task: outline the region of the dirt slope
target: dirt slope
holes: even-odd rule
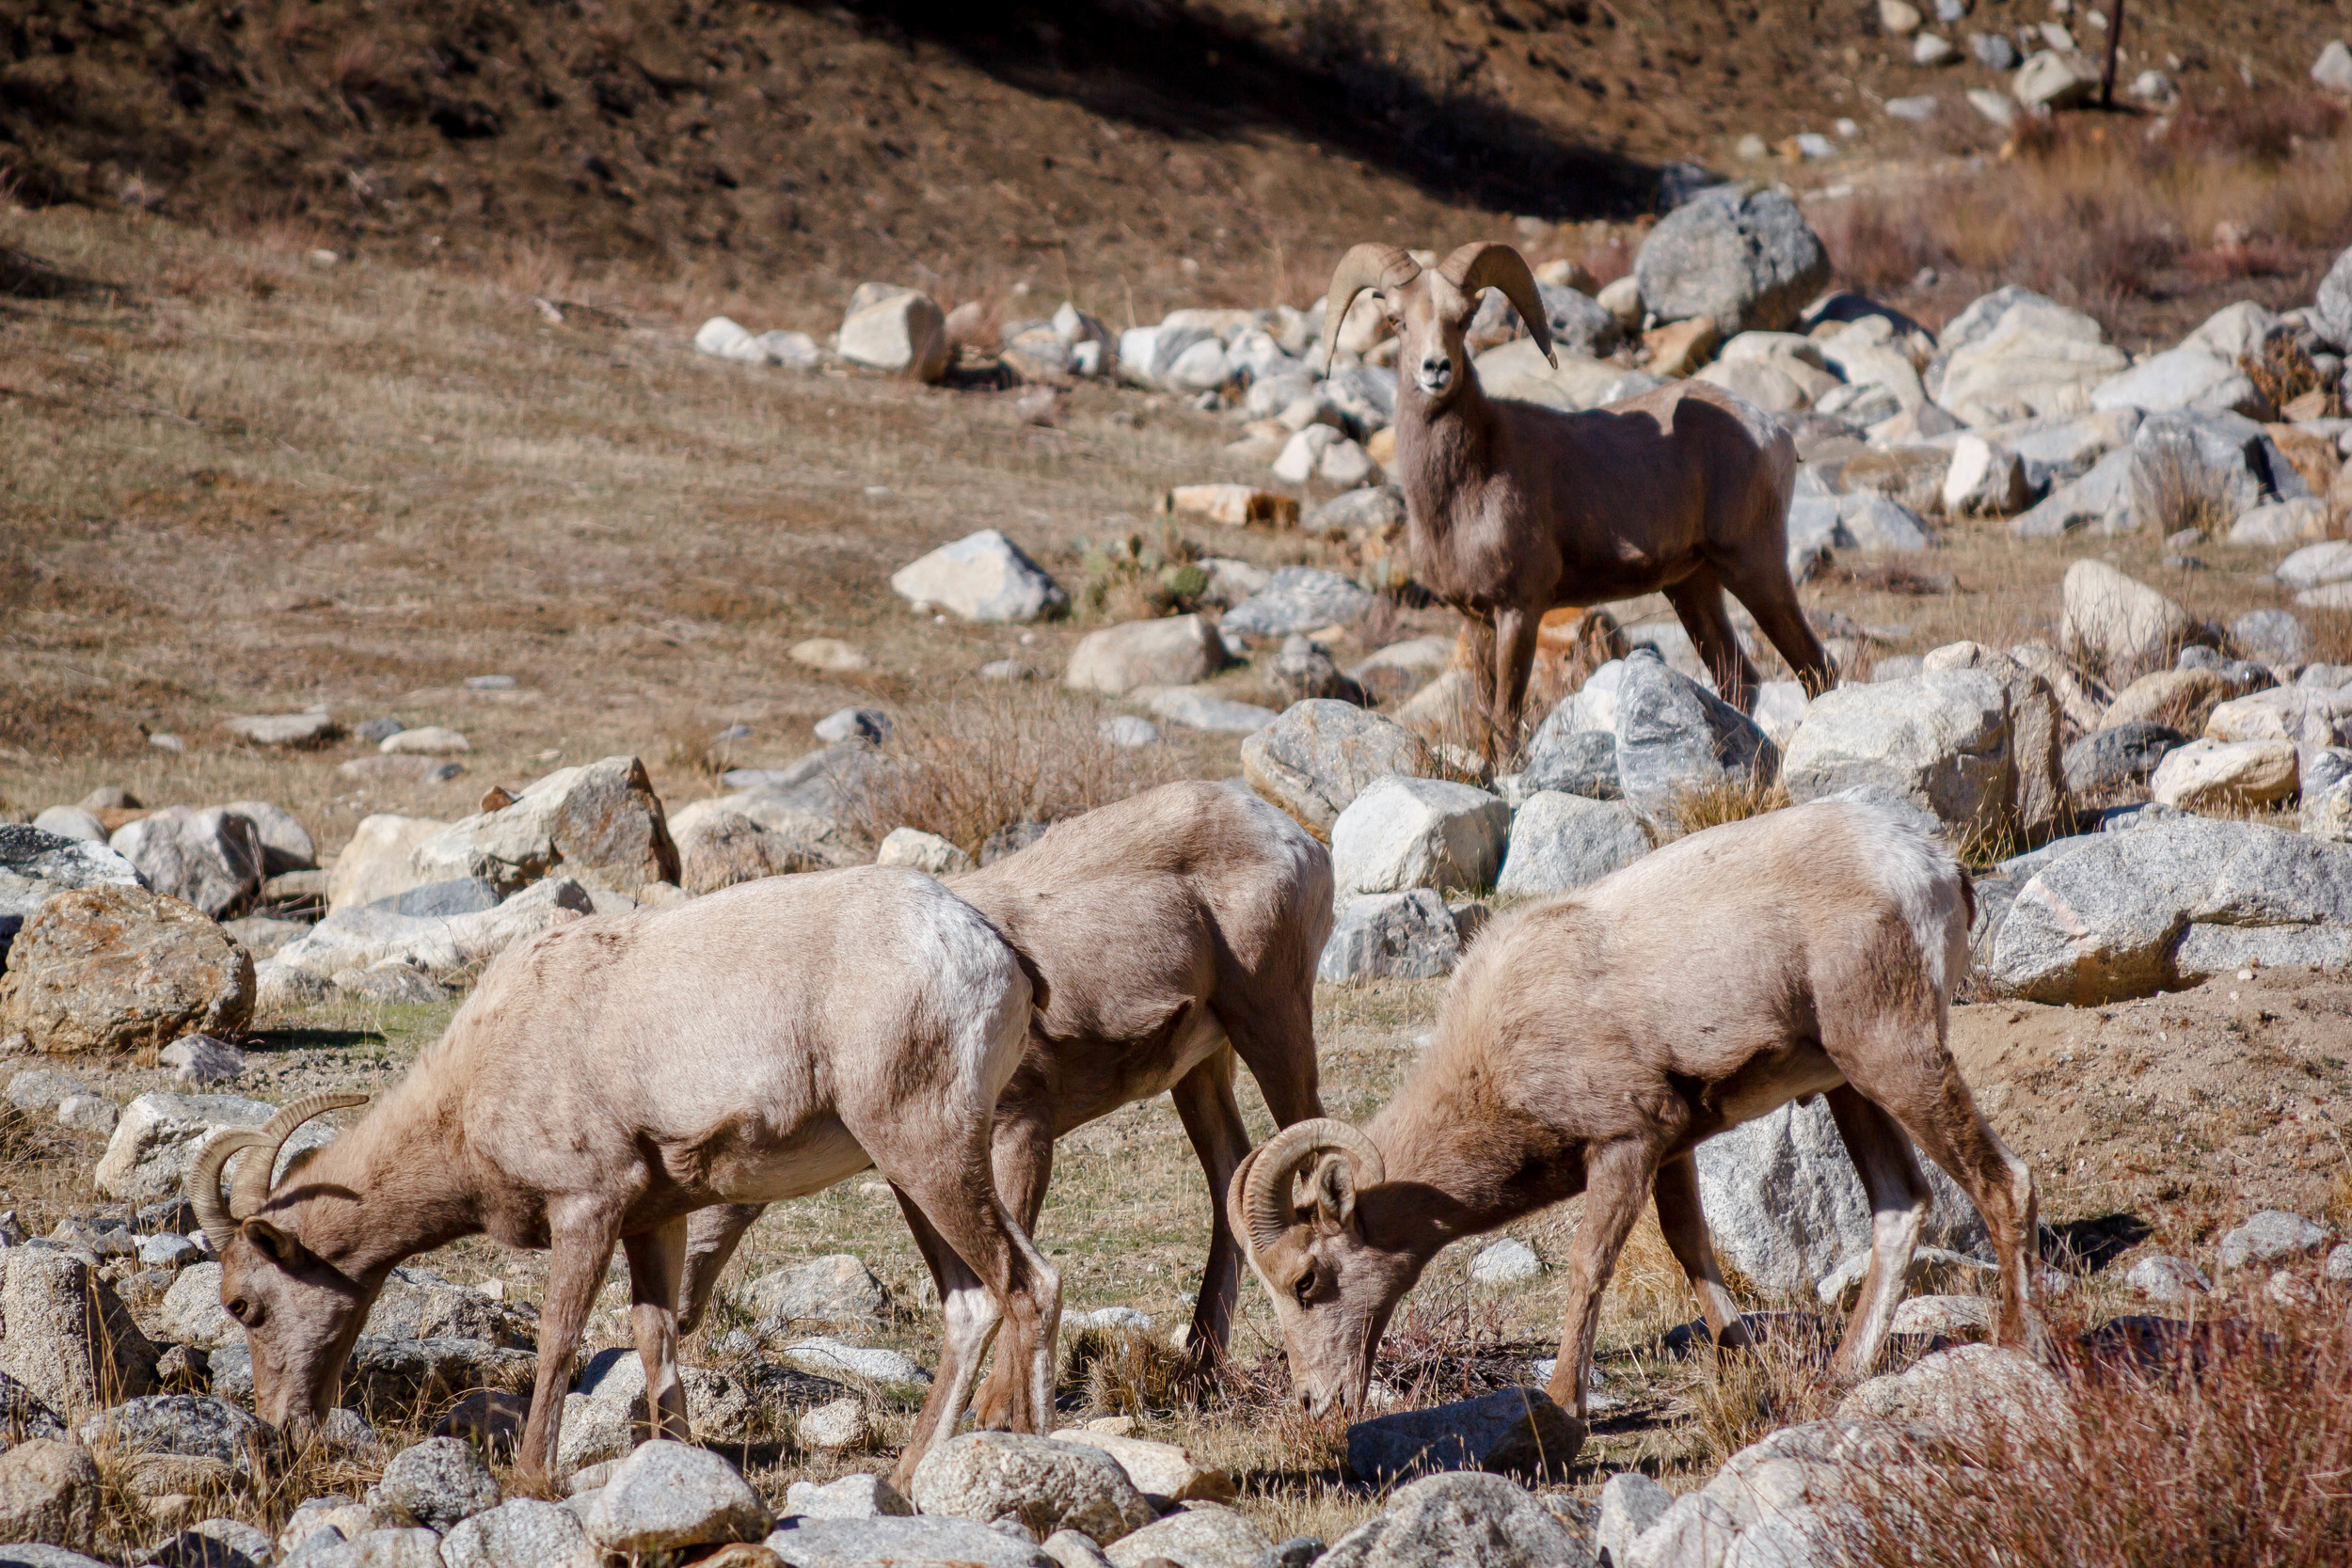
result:
[[[336,245],[478,252],[539,267],[654,261],[788,298],[837,298],[847,280],[881,274],[922,278],[949,293],[1022,277],[1082,289],[1104,310],[1228,293],[1258,301],[1320,271],[1333,246],[1371,234],[1470,234],[1510,213],[1560,219],[1629,213],[1649,204],[1661,163],[1691,158],[1726,168],[1740,133],[1777,138],[1851,116],[1870,150],[1983,144],[1993,134],[1960,105],[1960,88],[1994,81],[1974,64],[1929,72],[1880,31],[1866,0],[1490,0],[1464,5],[1210,0],[951,8],[885,0],[841,8],[724,1],[498,4],[490,0],[0,0],[0,174],[32,199],[130,204],[202,221],[285,221]],[[2321,41],[2352,26],[2345,0],[2281,8],[2180,0],[2133,11],[2124,66],[2167,65],[2199,101],[2297,88]],[[1953,36],[2044,21],[2043,0],[1982,0]],[[1878,113],[1879,100],[1923,89],[1947,100],[1944,119],[1916,134]]]

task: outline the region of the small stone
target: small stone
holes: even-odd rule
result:
[[[1128,1433],[1100,1431],[1090,1425],[1055,1432],[1055,1441],[1086,1445],[1109,1453],[1155,1510],[1188,1501],[1232,1502],[1234,1495],[1233,1480],[1224,1471],[1201,1466],[1182,1446],[1140,1438]]]
[[[2198,739],[2168,752],[2150,778],[2150,792],[2158,803],[2187,811],[2229,811],[2269,804],[2292,795],[2297,787],[2298,772],[2296,748],[2286,740],[2254,740],[2232,742]]]
[[[228,720],[225,726],[233,736],[255,746],[308,750],[327,744],[339,736],[340,728],[324,710],[300,713],[238,717]]]
[[[842,640],[830,638],[815,638],[800,641],[787,650],[787,657],[796,662],[814,669],[830,673],[853,673],[871,668],[871,660],[863,650]]]
[[[1132,750],[1159,743],[1162,738],[1161,730],[1148,720],[1134,715],[1120,715],[1099,721],[1096,731],[1111,744],[1124,750]]]
[[[814,732],[818,740],[831,744],[855,740],[878,746],[889,737],[893,727],[891,719],[880,710],[851,706],[838,710],[815,723]]]
[[[888,1316],[891,1304],[885,1289],[862,1259],[851,1254],[836,1254],[766,1274],[741,1290],[741,1300],[758,1317],[762,1333],[771,1333],[793,1322],[871,1323]],[[961,857],[963,869],[971,869],[970,857]]]
[[[2137,1261],[2126,1275],[2124,1283],[2151,1301],[2171,1307],[2185,1304],[2195,1296],[2211,1292],[2212,1281],[2186,1259],[2166,1255],[2151,1255]]]
[[[1624,803],[1546,789],[1525,798],[1511,821],[1509,845],[1496,886],[1498,896],[1538,897],[1575,891],[1630,864],[1650,851],[1650,842],[1638,818]]]
[[[945,314],[937,303],[920,292],[890,284],[868,282],[859,286],[839,329],[835,344],[843,359],[869,369],[902,374],[922,382],[936,382],[945,374],[950,356]]]
[[[444,1568],[599,1568],[600,1560],[575,1512],[560,1504],[520,1497],[469,1517],[442,1537],[439,1550]]]
[[[588,1507],[583,1523],[592,1544],[607,1552],[638,1555],[671,1552],[692,1545],[755,1539],[769,1530],[771,1520],[768,1508],[736,1468],[716,1453],[677,1442],[658,1439],[640,1446],[620,1464]]]
[[[1103,1555],[1113,1568],[1149,1568],[1157,1563],[1172,1563],[1196,1568],[1257,1568],[1273,1547],[1271,1541],[1257,1526],[1233,1510],[1212,1502],[1186,1506],[1108,1544]]]
[[[1352,1425],[1347,1429],[1348,1466],[1359,1478],[1370,1479],[1404,1476],[1422,1469],[1475,1469],[1524,1473],[1565,1471],[1583,1444],[1585,1426],[1562,1409],[1541,1388],[1507,1388],[1480,1398],[1382,1417]]]
[[[1626,1568],[1635,1541],[1661,1519],[1674,1503],[1674,1496],[1649,1477],[1639,1472],[1620,1472],[1610,1476],[1601,1490],[1595,1544],[1602,1558],[1619,1568]]]
[[[1144,686],[1186,686],[1207,679],[1226,663],[1226,648],[1215,626],[1198,614],[1125,623],[1090,633],[1073,650],[1064,679],[1070,689],[1121,695]]]
[[[435,725],[403,730],[388,736],[378,744],[378,752],[385,755],[438,756],[471,752],[470,741],[462,733],[445,726]]]
[[[1450,973],[1460,957],[1460,936],[1443,899],[1434,890],[1419,888],[1406,892],[1375,894],[1351,901],[1340,913],[1318,963],[1317,979],[1328,983],[1349,983],[1383,978],[1432,978]]]
[[[72,1095],[60,1101],[56,1109],[56,1119],[60,1125],[75,1131],[96,1133],[103,1136],[111,1135],[119,1120],[119,1108],[111,1101],[96,1095]]]
[[[1394,721],[1343,702],[1321,700],[1297,704],[1241,744],[1242,771],[1251,787],[1311,829],[1327,835],[1340,815],[1365,787],[1385,775],[1425,776],[1433,765],[1425,743]]]
[[[207,1035],[191,1035],[175,1041],[160,1053],[160,1064],[172,1069],[174,1081],[185,1085],[207,1084],[230,1081],[243,1073],[246,1064],[244,1053],[234,1046]]]
[[[2337,1284],[2352,1284],[2352,1242],[2336,1246],[2328,1256],[2323,1268],[2323,1276],[2330,1282]]]
[[[227,1465],[240,1476],[252,1476],[263,1469],[266,1452],[275,1440],[269,1429],[246,1411],[219,1398],[183,1393],[137,1397],[100,1413],[82,1425],[76,1434],[87,1448],[114,1449],[124,1455],[157,1454],[213,1460]]]
[[[1472,786],[1441,780],[1390,778],[1378,780],[1358,796],[1339,816],[1330,832],[1336,899],[1342,903],[1359,895],[1423,887],[1477,889],[1490,883],[1500,864],[1513,816],[1502,800]]]
[[[785,1513],[819,1518],[869,1518],[914,1516],[915,1508],[882,1477],[855,1473],[821,1485],[807,1481],[795,1481],[788,1486]]]
[[[930,1372],[900,1353],[884,1349],[854,1346],[829,1337],[818,1336],[806,1338],[787,1347],[783,1354],[795,1364],[823,1374],[838,1375],[845,1373],[882,1383],[928,1384],[932,1380]]]
[[[968,1518],[986,1523],[1013,1518],[1041,1538],[1067,1527],[1106,1544],[1151,1523],[1154,1513],[1122,1468],[1099,1448],[1007,1433],[978,1432],[949,1439],[927,1454],[914,1472],[912,1498],[922,1513]]]
[[[1055,1560],[1042,1554],[1025,1529],[1020,1536],[965,1519],[889,1515],[876,1517],[814,1516],[784,1518],[767,1540],[767,1547],[793,1568],[858,1568],[871,1564],[956,1564],[960,1568],[1054,1568]]]
[[[979,666],[977,673],[982,679],[993,681],[1024,681],[1038,678],[1040,672],[1020,659],[1005,658],[986,662]]]
[[[1488,1286],[1499,1286],[1521,1283],[1539,1277],[1543,1272],[1543,1263],[1533,1248],[1514,1238],[1505,1238],[1488,1244],[1477,1253],[1470,1265],[1469,1274],[1472,1283]]]
[[[2217,1254],[2220,1268],[2226,1271],[2292,1259],[2315,1251],[2327,1241],[2328,1231],[2301,1216],[2284,1211],[2264,1209],[2223,1236]]]
[[[894,829],[878,848],[875,864],[910,867],[939,877],[957,875],[976,867],[971,856],[944,837],[909,827]]]
[[[431,1437],[398,1453],[386,1466],[374,1493],[381,1505],[420,1525],[445,1533],[465,1519],[499,1506],[502,1496],[499,1485],[477,1449],[457,1437]]]
[[[908,601],[941,607],[965,620],[1002,623],[1028,623],[1060,611],[1068,606],[1068,594],[1009,539],[996,530],[984,530],[943,546],[899,569],[890,579],[893,590]]]
[[[853,1397],[847,1397],[806,1410],[794,1421],[794,1436],[807,1449],[821,1451],[839,1451],[862,1447],[869,1436],[869,1427],[864,1402]]]

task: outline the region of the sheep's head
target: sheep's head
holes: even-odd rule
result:
[[[1228,1194],[1229,1217],[1254,1271],[1271,1295],[1295,1388],[1305,1410],[1318,1418],[1337,1406],[1353,1413],[1362,1408],[1376,1349],[1392,1310],[1419,1274],[1419,1259],[1373,1244],[1365,1236],[1358,1196],[1384,1181],[1382,1155],[1363,1132],[1337,1120],[1314,1119],[1293,1125],[1248,1156],[1236,1172]]]
[[[264,1421],[299,1436],[331,1409],[341,1373],[376,1291],[346,1275],[306,1247],[294,1227],[261,1215],[271,1200],[271,1175],[285,1140],[305,1121],[326,1111],[364,1104],[366,1097],[321,1094],[284,1107],[259,1132],[232,1132],[214,1138],[192,1164],[184,1185],[222,1268],[221,1303],[245,1328],[252,1360],[256,1409]],[[230,1193],[224,1195],[221,1179],[228,1161],[241,1152],[246,1153]]]
[[[1423,269],[1404,249],[1371,244],[1356,245],[1340,261],[1327,297],[1324,338],[1327,364],[1336,344],[1339,328],[1358,294],[1370,291],[1397,327],[1400,343],[1398,370],[1401,384],[1409,384],[1433,404],[1442,405],[1456,395],[1470,374],[1465,337],[1486,288],[1502,290],[1548,359],[1557,365],[1535,281],[1518,252],[1504,244],[1478,243],[1459,247],[1435,269]]]

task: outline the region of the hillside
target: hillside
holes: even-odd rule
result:
[[[136,4],[118,0],[0,0],[0,174],[24,200],[147,208],[183,221],[269,228],[321,245],[467,258],[565,282],[619,267],[791,301],[836,301],[858,277],[896,275],[957,298],[1028,278],[1150,319],[1160,304],[1300,293],[1334,247],[1367,234],[1465,235],[1509,214],[1560,220],[1625,216],[1653,205],[1661,166],[1687,159],[1739,173],[1734,143],[1856,123],[1853,155],[1878,159],[1993,146],[1999,135],[1966,108],[1961,89],[1996,81],[1974,62],[1931,71],[1882,30],[1867,0],[1487,0],[1475,4],[1135,0],[961,8],[877,0],[848,7],[723,1],[502,5],[480,0]],[[2180,0],[2135,7],[2126,22],[2123,75],[2152,64],[2169,71],[2194,105],[2264,104],[2299,90],[2319,43],[2352,27],[2346,0],[2269,7]],[[2017,30],[2049,19],[2046,0],[1983,0],[1948,35]],[[1882,114],[1880,102],[1924,91],[1945,101],[1937,118],[1915,129]],[[2074,16],[2085,48],[2102,35]]]

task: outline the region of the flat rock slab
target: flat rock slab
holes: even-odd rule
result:
[[[1521,1473],[1565,1470],[1582,1445],[1586,1429],[1537,1387],[1505,1389],[1471,1400],[1376,1418],[1352,1425],[1346,1433],[1350,1471],[1363,1479],[1392,1478],[1422,1471],[1476,1469]]]
[[[864,1568],[867,1564],[909,1563],[970,1565],[974,1568],[1061,1568],[1038,1546],[984,1525],[964,1520],[916,1516],[861,1519],[798,1517],[784,1519],[763,1544],[790,1568]]]

